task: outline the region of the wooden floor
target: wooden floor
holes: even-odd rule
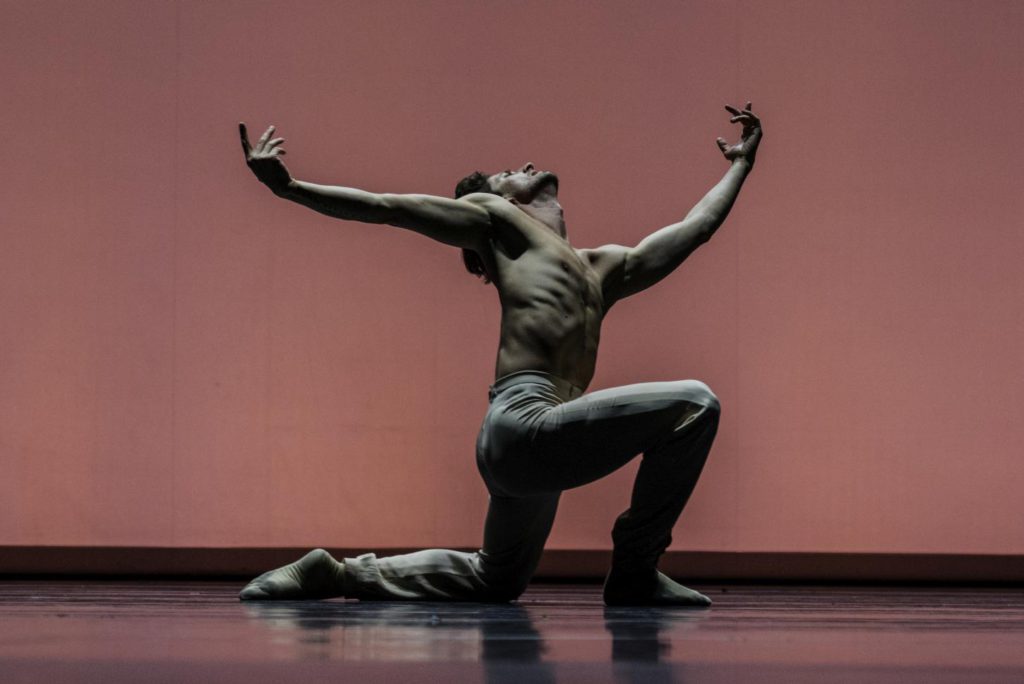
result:
[[[515,605],[361,603],[344,601],[243,604],[235,599],[240,583],[146,582],[0,581],[0,682],[273,682],[302,681],[373,682],[675,682],[971,682],[1024,682],[1024,591],[1018,589],[731,586],[700,586],[716,603],[710,610],[603,608],[597,585],[537,585]]]

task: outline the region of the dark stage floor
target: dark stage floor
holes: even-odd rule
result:
[[[516,605],[394,604],[335,601],[267,604],[239,603],[235,596],[242,583],[148,582],[0,581],[0,682],[274,682],[297,681],[406,682],[645,682],[1024,682],[1024,591],[1013,589],[930,589],[857,587],[701,586],[716,603],[710,610],[606,609],[597,585],[536,585]]]

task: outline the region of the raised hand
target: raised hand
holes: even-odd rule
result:
[[[280,156],[287,153],[280,145],[284,142],[284,138],[271,138],[275,128],[272,124],[258,140],[255,146],[250,145],[245,124],[240,121],[239,126],[241,142],[247,165],[261,182],[265,184],[276,194],[282,194],[287,191],[292,179]]]
[[[725,158],[731,162],[737,159],[744,159],[753,164],[758,146],[762,136],[762,129],[760,120],[752,111],[752,104],[748,101],[744,109],[740,110],[727,104],[724,108],[732,114],[731,123],[742,123],[743,127],[740,142],[730,146],[725,139],[719,137],[716,141]]]

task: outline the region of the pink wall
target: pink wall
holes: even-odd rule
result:
[[[629,243],[684,214],[726,169],[713,139],[735,134],[721,105],[752,99],[767,129],[757,168],[723,230],[665,283],[617,308],[608,318],[595,388],[654,379],[701,378],[715,389],[725,406],[719,440],[673,548],[702,550],[1024,553],[1024,419],[1024,246],[1020,140],[1023,4],[1012,2],[773,2],[537,3],[182,2],[5,2],[0,28],[3,142],[0,198],[0,545],[471,546],[478,543],[486,496],[474,467],[473,444],[492,372],[498,320],[496,295],[462,271],[458,252],[397,229],[338,222],[274,198],[247,172],[237,143],[236,122],[280,127],[295,177],[380,191],[447,193],[465,172],[531,162],[560,172],[570,236],[575,244]],[[635,466],[566,496],[550,548],[606,548]]]

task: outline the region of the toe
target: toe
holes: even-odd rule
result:
[[[239,595],[239,600],[265,600],[270,598],[270,594],[259,586],[254,583],[251,583],[242,590]]]

